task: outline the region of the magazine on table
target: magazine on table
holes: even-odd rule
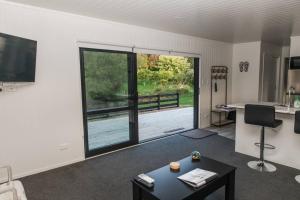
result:
[[[195,188],[197,188],[203,185],[217,177],[217,173],[201,169],[197,168],[189,172],[178,177],[178,179],[179,179],[189,185]]]

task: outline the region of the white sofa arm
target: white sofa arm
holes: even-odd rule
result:
[[[3,194],[7,193],[12,192],[13,196],[13,200],[18,200],[17,191],[14,187],[10,186],[7,187],[2,189],[0,189],[0,197],[2,193]]]
[[[0,169],[6,169],[7,171],[8,182],[10,183],[13,179],[12,178],[12,168],[9,166],[0,166]]]

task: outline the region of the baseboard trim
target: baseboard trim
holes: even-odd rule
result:
[[[161,137],[156,138],[149,140],[143,142],[142,140],[140,143],[126,147],[112,151],[101,154],[86,158],[86,160],[92,159],[103,156],[111,154],[116,152],[121,151],[132,148],[140,146],[145,144],[154,142],[160,140],[166,139],[170,137],[172,137],[178,135],[179,135],[180,132],[177,133],[168,135]]]
[[[113,151],[97,155],[92,157],[86,158],[82,157],[69,161],[61,163],[46,167],[35,169],[31,171],[17,174],[13,174],[13,178],[16,179],[23,178],[28,176],[33,175],[51,170],[69,165],[87,160],[92,159],[106,155],[114,153],[114,152],[123,151],[123,150],[132,148],[156,141],[166,139],[180,134],[178,133],[174,133],[176,134],[171,134],[166,136],[143,142],[142,142],[138,144],[127,147]]]
[[[141,143],[120,149],[113,151],[105,153],[88,158],[81,157],[73,160],[57,164],[41,168],[36,169],[26,172],[17,174],[13,174],[13,178],[16,179],[22,178],[33,175],[51,170],[62,167],[70,165],[76,163],[91,159],[109,154],[127,149],[153,142],[158,140],[165,139],[173,136],[177,134],[173,134],[162,138],[158,138],[153,140],[142,143]]]
[[[81,158],[76,158],[76,159],[65,162],[64,162],[49,166],[36,169],[26,172],[17,174],[13,174],[13,178],[16,179],[23,178],[28,176],[33,175],[44,172],[58,168],[69,165],[76,163],[81,162],[85,160],[85,158],[79,157]]]

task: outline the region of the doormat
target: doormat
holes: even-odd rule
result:
[[[180,135],[186,137],[194,139],[200,139],[215,135],[217,135],[217,133],[215,132],[210,131],[202,129],[196,129],[194,130],[193,130],[181,133]]]

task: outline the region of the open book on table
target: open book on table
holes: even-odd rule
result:
[[[178,177],[178,179],[179,179],[189,185],[195,188],[197,188],[216,178],[217,174],[217,173],[201,169],[197,168],[189,172]]]

